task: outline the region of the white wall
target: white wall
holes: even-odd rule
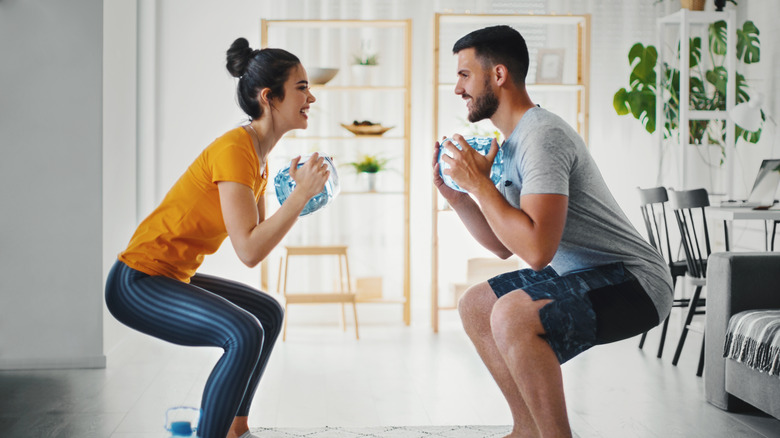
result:
[[[104,79],[103,86],[103,248],[102,266],[104,279],[115,261],[116,255],[128,242],[137,224],[137,186],[138,104],[138,44],[137,37],[138,9],[137,0],[111,0],[104,3],[103,64]],[[128,331],[105,310],[104,315],[104,351],[110,354],[110,348],[116,345]]]
[[[236,37],[245,36],[255,48],[259,46],[260,19],[384,18],[413,20],[412,185],[411,216],[415,226],[412,230],[412,290],[413,320],[428,324],[430,288],[430,187],[429,152],[432,135],[431,129],[432,21],[434,12],[592,14],[590,112],[590,148],[616,198],[634,223],[640,225],[635,188],[656,185],[657,157],[653,139],[633,118],[616,116],[612,104],[612,95],[627,83],[630,70],[627,60],[628,49],[636,42],[656,44],[656,17],[679,10],[679,2],[670,0],[657,4],[651,1],[629,2],[621,0],[517,0],[512,2],[483,0],[448,0],[426,1],[292,0],[281,2],[246,0],[229,0],[218,2],[203,0],[138,0],[139,8],[139,141],[139,172],[144,175],[138,185],[140,202],[137,214],[140,219],[158,202],[182,171],[212,139],[245,120],[235,101],[235,82],[224,69],[225,50]],[[778,31],[773,27],[780,17],[776,0],[742,0],[737,10],[740,27],[744,19],[753,19],[761,31],[762,61],[748,75],[749,83],[764,91],[769,114],[778,115]],[[257,285],[260,271],[247,269],[236,259],[228,242],[216,256],[208,257],[203,270]],[[741,153],[764,155],[770,135],[758,146],[739,147]]]
[[[0,4],[0,145],[2,152],[0,163],[0,305],[0,368],[105,367],[102,342],[102,205],[101,201],[102,15],[101,0],[3,0]]]

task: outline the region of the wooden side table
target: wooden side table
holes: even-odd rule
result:
[[[346,331],[345,309],[343,304],[348,303],[352,304],[355,322],[355,331],[356,339],[359,339],[358,322],[356,304],[356,294],[351,289],[351,285],[346,245],[336,245],[332,246],[285,246],[285,254],[281,259],[277,284],[277,293],[280,287],[285,299],[285,316],[283,326],[283,341],[286,341],[287,319],[288,304],[308,304],[341,303],[341,321],[342,329]],[[339,292],[304,293],[287,293],[287,280],[289,260],[293,256],[338,256],[339,268]]]

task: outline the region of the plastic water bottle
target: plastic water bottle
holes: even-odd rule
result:
[[[299,216],[305,216],[314,212],[326,206],[337,196],[340,191],[339,178],[335,167],[332,161],[329,157],[320,154],[324,159],[330,173],[329,177],[322,191],[310,199]],[[289,172],[291,163],[279,171],[274,179],[274,184],[277,197],[280,204],[283,204],[292,192],[296,185]],[[298,169],[312,156],[308,155],[301,158],[298,164]]]
[[[165,417],[165,429],[171,433],[171,437],[196,437],[197,426],[201,412],[198,408],[182,406],[177,406],[167,409]]]
[[[446,154],[451,157],[452,155],[443,147],[444,143],[449,142],[455,145],[458,149],[462,149],[460,145],[451,138],[446,138],[441,144],[438,157],[439,169],[440,174],[445,184],[452,189],[462,192],[466,192],[455,183],[450,176],[443,173],[444,169],[451,167],[443,161],[442,156]],[[484,156],[488,154],[492,143],[493,137],[479,137],[474,136],[465,138],[469,145],[476,151]],[[499,147],[498,152],[492,164],[490,176],[491,181],[495,184],[499,184],[503,171],[503,149]]]

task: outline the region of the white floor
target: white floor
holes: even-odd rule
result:
[[[427,327],[405,327],[401,324],[372,326],[368,323],[361,323],[361,340],[356,340],[350,326],[345,333],[335,324],[328,326],[308,326],[290,323],[286,342],[278,342],[250,412],[250,426],[279,427],[480,424],[511,424],[511,419],[497,388],[459,327],[448,327],[437,336]],[[146,387],[138,386],[122,398],[137,398],[113,436],[123,437],[122,433],[151,432],[159,429],[161,414],[165,408],[178,404],[198,406],[203,386],[211,368],[222,352],[172,346],[144,336],[132,335],[109,358],[107,373],[119,380],[136,379],[139,373],[149,374],[144,380]]]
[[[337,324],[312,326],[290,321],[286,343],[280,340],[256,396],[250,416],[250,427],[388,426],[465,425],[509,425],[511,420],[500,394],[462,330],[456,312],[443,312],[440,334],[433,334],[427,323],[405,328],[401,323],[372,324],[370,320],[361,323],[361,340],[355,340],[353,331],[342,332]],[[162,438],[165,409],[178,405],[197,406],[208,373],[220,354],[220,350],[177,347],[131,331],[122,343],[108,353],[108,367],[103,370],[32,371],[0,372],[0,436],[5,438],[28,437]],[[579,437],[702,437],[780,437],[780,421],[758,414],[733,414],[722,411],[704,402],[702,379],[694,375],[701,337],[691,335],[678,368],[670,364],[676,330],[672,327],[665,358],[656,359],[657,333],[650,333],[647,350],[639,350],[635,339],[595,348],[563,366],[568,405],[572,426]]]

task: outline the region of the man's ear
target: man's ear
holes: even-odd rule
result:
[[[497,86],[501,86],[505,84],[509,79],[509,74],[507,69],[505,65],[501,64],[498,64],[493,67],[494,80]]]

